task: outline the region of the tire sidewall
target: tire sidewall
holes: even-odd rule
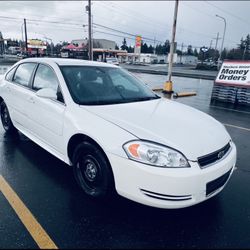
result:
[[[80,187],[84,192],[84,193],[90,197],[97,198],[101,198],[106,197],[110,195],[112,191],[114,186],[113,183],[113,177],[110,165],[104,155],[104,154],[99,148],[88,142],[83,142],[77,146],[73,155],[73,168],[74,176],[77,182]],[[80,181],[79,174],[79,169],[77,166],[81,160],[89,156],[90,156],[94,158],[98,163],[101,171],[99,174],[100,174],[101,181],[100,187],[94,189],[88,188],[88,185],[84,185],[84,183],[82,179],[82,177]]]
[[[0,105],[0,110],[1,120],[4,130],[9,133],[13,132],[17,131],[16,130],[11,120],[11,119],[8,108],[5,102],[3,100]],[[8,118],[9,122],[8,120],[8,124],[7,126],[3,124],[2,115],[3,109],[6,109],[7,110]]]

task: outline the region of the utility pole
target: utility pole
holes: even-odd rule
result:
[[[27,31],[26,20],[24,17],[24,25],[25,39],[25,44],[26,54],[28,51],[28,46],[27,35]]]
[[[210,47],[209,47],[211,50],[212,46],[213,40],[211,40],[210,43]]]
[[[181,50],[180,61],[180,65],[182,62],[183,48],[184,44],[182,42],[181,46]]]
[[[154,56],[156,54],[155,41],[156,40],[154,36],[154,46],[153,44],[154,50]]]
[[[217,50],[218,40],[222,38],[219,37],[219,33],[218,31],[217,36],[216,38],[212,38],[216,40],[215,49],[216,50]]]
[[[92,24],[91,17],[92,19],[91,12],[91,0],[88,0],[88,4],[87,8],[88,14],[88,29],[89,43],[88,41],[89,47],[89,60],[93,61],[93,49],[92,34]]]
[[[218,40],[222,38],[219,37],[219,33],[218,31],[217,36],[216,38],[212,38],[216,40],[215,48],[214,55],[214,61],[216,57],[217,48],[218,42]]]
[[[169,93],[167,94],[173,93],[172,83],[171,78],[172,80],[172,70],[174,54],[175,38],[176,33],[177,19],[178,10],[179,0],[175,0],[174,18],[173,19],[172,36],[170,50],[169,62],[168,69],[168,81],[164,84],[163,93]]]

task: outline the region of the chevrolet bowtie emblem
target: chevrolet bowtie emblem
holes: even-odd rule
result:
[[[217,156],[219,160],[220,159],[224,156],[224,151],[220,151]]]

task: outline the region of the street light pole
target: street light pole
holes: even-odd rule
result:
[[[224,29],[222,41],[221,47],[219,60],[217,61],[221,61],[223,46],[224,46],[224,42],[226,29],[226,19],[223,17],[216,14],[216,17],[221,18],[224,22]]]

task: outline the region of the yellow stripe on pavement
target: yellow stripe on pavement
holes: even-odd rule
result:
[[[58,249],[54,242],[51,239],[29,210],[10,186],[3,177],[4,176],[0,175],[0,190],[8,201],[18,216],[37,244],[41,249]]]

